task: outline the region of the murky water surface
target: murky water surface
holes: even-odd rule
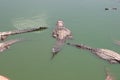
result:
[[[51,35],[52,31],[55,26],[57,20],[62,20],[65,22],[65,26],[71,30],[73,35],[74,40],[69,40],[66,42],[77,43],[82,43],[88,45],[92,47],[105,48],[113,50],[119,53],[120,53],[120,46],[118,46],[114,44],[114,40],[120,40],[120,1],[118,0],[75,0],[71,1],[65,0],[29,0],[31,1],[25,0],[10,0],[12,1],[5,0],[1,0],[0,3],[0,31],[5,31],[17,29],[22,29],[39,26],[46,26],[50,28],[46,30],[41,32],[36,33],[36,32],[32,33],[17,35],[9,37],[7,40],[18,38],[26,38],[31,40],[21,42],[13,45],[10,49],[0,54],[0,75],[3,75],[8,77],[12,80],[105,80],[105,76],[104,67],[108,67],[109,68],[111,73],[115,76],[117,80],[120,80],[120,65],[116,64],[112,65],[105,61],[100,59],[89,52],[77,49],[73,47],[66,45],[63,47],[61,52],[52,60],[49,59],[52,57],[51,50],[56,40],[51,37]],[[117,8],[117,10],[113,10],[112,8]],[[105,10],[105,8],[109,8],[109,10]]]

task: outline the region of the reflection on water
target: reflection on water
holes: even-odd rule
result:
[[[41,15],[30,17],[29,18],[23,17],[17,18],[12,20],[12,23],[15,28],[19,29],[23,29],[37,27],[38,27],[42,26],[40,27],[44,26],[48,26],[47,21],[47,16],[45,14],[41,14]]]

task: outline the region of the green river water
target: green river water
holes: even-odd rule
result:
[[[13,45],[9,49],[5,51],[0,54],[0,75],[2,75],[6,76],[12,80],[105,80],[105,74],[104,67],[107,67],[116,79],[116,80],[120,80],[120,64],[109,64],[109,63],[105,61],[100,59],[92,54],[90,52],[78,49],[75,48],[67,45],[63,46],[62,50],[58,55],[57,54],[53,60],[50,60],[51,56],[52,56],[51,51],[52,48],[55,42],[55,40],[51,35],[53,29],[54,29],[57,20],[63,20],[65,24],[65,26],[71,30],[73,35],[73,40],[69,40],[66,42],[77,43],[81,43],[97,48],[105,48],[116,51],[116,52],[120,53],[120,46],[114,44],[115,39],[116,40],[120,40],[120,1],[118,0],[9,0],[0,0],[0,31],[7,31],[17,29],[22,29],[31,27],[42,26],[47,26],[48,28],[49,29],[39,32],[29,33],[12,36],[10,36],[7,40],[19,38],[23,38],[30,39],[30,40],[17,43]],[[113,6],[117,8],[117,10],[112,10]],[[109,8],[109,10],[105,10],[105,8]]]

